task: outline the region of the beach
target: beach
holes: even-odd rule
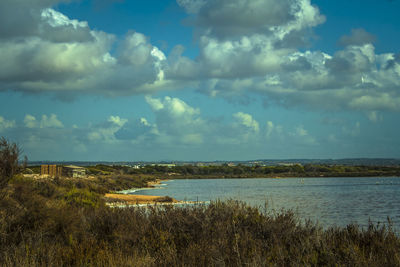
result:
[[[106,195],[105,193],[105,198],[110,202],[121,202],[125,204],[131,205],[136,204],[147,204],[166,203],[178,203],[178,201],[177,200],[170,197],[164,196],[159,196],[137,195],[119,194],[111,193],[107,193]]]

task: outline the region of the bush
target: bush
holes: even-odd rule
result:
[[[85,189],[72,188],[70,191],[65,194],[64,199],[64,200],[70,205],[81,207],[99,207],[102,203],[100,195]]]
[[[0,139],[0,190],[7,186],[8,183],[13,177],[16,174],[19,167],[18,162],[19,157],[20,153],[20,148],[15,143],[11,143],[2,136]]]

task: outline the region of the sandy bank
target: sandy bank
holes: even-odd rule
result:
[[[122,202],[126,204],[146,204],[165,203],[178,203],[178,201],[177,200],[170,197],[155,196],[141,195],[116,194],[114,194],[108,193],[106,194],[105,195],[106,199],[111,202]]]
[[[153,188],[159,186],[162,182],[169,181],[166,179],[156,179],[155,181],[151,181],[147,182],[147,187]]]

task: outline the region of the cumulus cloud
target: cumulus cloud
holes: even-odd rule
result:
[[[271,72],[280,71],[286,56],[294,52],[296,46],[301,46],[308,42],[309,31],[312,27],[322,23],[325,19],[319,12],[318,8],[311,5],[310,0],[282,1],[273,0],[263,1],[238,0],[232,1],[222,0],[206,1],[186,0],[177,2],[188,11],[194,13],[194,25],[199,31],[199,39],[200,56],[193,62],[183,57],[175,56],[171,63],[172,77],[179,78],[185,78],[195,75],[203,79],[212,78],[224,79],[251,78],[264,75]],[[184,70],[181,66],[188,66],[182,74],[178,70]],[[188,74],[188,70],[193,71],[193,75]]]
[[[115,134],[126,124],[128,120],[126,119],[121,118],[118,116],[110,116],[107,121],[96,125],[91,127],[90,128],[89,132],[87,133],[87,137],[88,141],[92,142],[96,142],[113,143],[117,141]]]
[[[5,39],[30,37],[36,35],[44,35],[49,34],[44,31],[43,27],[47,27],[42,24],[42,12],[47,8],[61,1],[57,0],[36,0],[32,1],[14,0],[2,0],[0,3],[0,39]]]
[[[6,90],[10,88],[14,90],[33,92],[90,93],[109,95],[133,94],[157,90],[164,79],[163,64],[166,58],[162,52],[156,47],[151,45],[147,37],[140,33],[130,32],[121,42],[112,34],[90,29],[88,22],[71,19],[51,7],[61,1],[41,0],[34,1],[6,0],[0,3],[0,61],[9,63],[0,66],[0,90]],[[119,48],[116,54],[110,50],[118,43]]]
[[[36,118],[30,114],[26,114],[24,119],[24,123],[25,127],[30,128],[62,128],[64,127],[63,123],[59,120],[55,114],[50,114],[50,116],[48,116],[44,114],[39,122]]]
[[[291,71],[272,71],[264,76],[257,76],[252,78],[218,79],[203,84],[202,91],[214,96],[222,96],[231,97],[235,95],[239,97],[249,92],[254,92],[262,95],[269,100],[288,107],[301,106],[313,109],[342,109],[366,111],[400,111],[400,91],[396,89],[400,87],[400,64],[395,60],[395,54],[375,54],[373,45],[367,44],[362,46],[350,46],[331,55],[320,52],[296,52],[287,56],[285,66],[291,65]],[[307,63],[298,64],[299,60]],[[392,67],[387,68],[388,64]]]
[[[352,29],[351,34],[352,35],[345,35],[340,38],[339,43],[340,44],[344,46],[352,45],[356,45],[360,46],[361,45],[374,43],[376,41],[376,37],[373,35],[367,32],[363,29],[361,28],[357,28],[359,29]]]
[[[275,128],[275,126],[273,122],[271,121],[267,121],[266,126],[266,137],[269,138],[273,132]]]
[[[0,2],[0,61],[9,63],[0,65],[0,90],[13,90],[27,92],[58,92],[74,96],[83,93],[101,94],[111,96],[122,96],[132,94],[150,94],[159,90],[193,88],[214,97],[220,97],[246,99],[250,92],[259,95],[267,101],[288,107],[301,106],[310,109],[343,109],[360,111],[366,114],[385,111],[400,111],[400,56],[393,53],[377,54],[373,43],[376,37],[362,29],[353,29],[351,35],[342,37],[339,42],[346,47],[331,54],[320,51],[308,50],[314,27],[323,23],[325,18],[310,0],[177,0],[178,4],[188,12],[188,24],[193,25],[199,53],[196,58],[184,57],[184,46],[178,45],[167,55],[151,43],[148,36],[131,30],[121,40],[112,34],[91,29],[88,22],[71,19],[52,8],[60,1],[54,0],[23,1],[19,0],[5,0]],[[158,99],[147,98],[148,102],[155,112],[164,111],[159,117],[172,116],[172,104],[180,102],[173,99]],[[174,130],[161,120],[156,123],[159,131],[169,132]],[[187,141],[202,140],[201,134],[187,133]],[[202,124],[198,114],[192,115],[196,125]],[[28,118],[27,123],[31,125],[36,124]]]
[[[259,131],[259,123],[255,120],[253,118],[250,114],[247,114],[242,112],[238,112],[238,113],[233,114],[233,116],[238,122],[240,124],[244,126],[251,131],[255,133],[258,133]]]
[[[305,129],[303,125],[299,125],[295,127],[294,131],[289,133],[295,143],[303,145],[309,145],[313,146],[318,144],[318,143],[315,137],[311,136],[307,130]]]
[[[0,132],[2,132],[7,129],[12,128],[16,126],[16,124],[14,120],[12,121],[4,119],[4,117],[0,116]]]
[[[191,22],[196,28],[199,42],[200,54],[195,61],[176,55],[170,66],[171,76],[178,80],[196,76],[202,78],[197,86],[199,90],[213,97],[242,98],[250,92],[259,94],[269,101],[288,107],[301,106],[312,109],[344,109],[370,112],[387,110],[400,111],[400,92],[395,89],[400,87],[400,57],[392,53],[376,54],[373,44],[375,37],[363,29],[353,29],[351,36],[343,36],[339,42],[346,46],[332,54],[310,50],[302,51],[298,49],[308,42],[313,27],[324,22],[325,18],[309,1],[298,0],[288,1],[233,1],[217,0],[209,1],[183,0],[177,2],[191,14]],[[270,16],[265,15],[270,11],[275,13]]]
[[[192,107],[180,99],[176,98],[166,97],[162,99],[153,98],[147,95],[146,100],[155,114],[156,118],[156,123],[160,142],[170,142],[172,137],[176,143],[176,141],[186,144],[190,144],[194,143],[199,144],[203,142],[203,136],[206,130],[206,125],[204,120],[200,116],[200,110]]]
[[[29,128],[33,128],[37,127],[38,123],[35,117],[29,114],[27,114],[24,119],[24,121],[25,127]]]
[[[62,128],[64,127],[63,123],[59,120],[58,120],[56,115],[55,114],[51,114],[49,117],[46,115],[42,115],[42,118],[40,124],[40,128]]]
[[[156,126],[149,123],[147,119],[142,117],[134,120],[130,120],[119,129],[115,134],[115,138],[122,140],[129,140],[133,142],[144,142],[144,143],[149,141],[158,135],[158,131]]]
[[[295,134],[302,137],[305,136],[309,135],[308,134],[308,131],[304,129],[304,128],[302,125],[297,127],[296,127],[295,131],[296,130]]]
[[[333,118],[325,120],[325,126],[315,132],[312,128],[299,120],[297,124],[288,124],[275,118],[258,120],[251,112],[237,111],[225,117],[217,115],[205,116],[197,106],[178,98],[168,97],[159,98],[147,96],[146,100],[152,112],[148,117],[135,117],[134,112],[131,117],[127,118],[114,114],[97,123],[90,123],[86,125],[64,125],[55,114],[36,116],[27,114],[22,122],[17,122],[0,117],[0,130],[4,136],[11,136],[21,144],[25,151],[35,159],[57,159],[51,155],[60,155],[60,159],[79,159],[102,160],[107,159],[120,160],[166,159],[187,159],[185,151],[191,151],[196,159],[217,158],[240,158],[244,155],[263,158],[270,156],[277,157],[298,157],[309,156],[308,152],[317,152],[321,155],[327,156],[331,155],[320,148],[319,144],[323,142],[334,151],[338,151],[365,137],[365,133],[360,122],[348,119],[344,120]],[[379,118],[380,112],[370,113],[371,119]],[[366,146],[371,147],[370,143],[366,141]],[[389,139],[383,142],[393,142]],[[381,126],[369,123],[377,127]]]
[[[202,29],[210,35],[219,38],[257,34],[272,35],[277,33],[282,37],[293,31],[298,31],[308,27],[318,25],[324,21],[324,17],[319,14],[318,8],[311,5],[309,0],[289,1],[291,0],[269,0],[265,1],[257,0],[216,0],[212,1],[186,0],[178,0],[178,4],[185,8],[189,13],[195,13],[194,24]]]

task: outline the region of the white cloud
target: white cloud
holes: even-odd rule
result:
[[[199,76],[205,78],[231,79],[256,77],[272,72],[279,72],[286,56],[294,52],[295,44],[306,42],[309,29],[323,22],[324,18],[316,7],[311,5],[309,0],[270,0],[266,1],[242,0],[236,0],[190,1],[186,0],[177,2],[189,11],[195,13],[195,26],[200,29],[199,43],[200,49],[200,55],[196,62],[192,62],[186,58],[178,56],[171,64],[173,71],[172,77],[178,78]],[[188,74],[188,70],[193,71],[192,75]],[[178,66],[188,66],[185,69]]]
[[[320,15],[318,9],[310,4],[310,0],[300,0],[296,1],[286,0],[216,0],[209,1],[188,0],[179,0],[178,4],[185,8],[190,13],[196,13],[194,24],[209,34],[220,38],[224,38],[248,34],[264,34],[275,31],[279,32],[281,39],[285,35],[293,31],[298,31],[302,29],[320,24],[324,21],[324,17]]]
[[[175,142],[190,143],[203,143],[203,135],[206,130],[206,125],[204,120],[200,116],[200,110],[192,107],[180,99],[176,98],[166,97],[162,99],[153,98],[147,95],[146,100],[155,113],[156,119],[156,126],[159,134],[158,139],[161,142],[169,142],[171,138],[174,138]]]
[[[25,127],[30,128],[36,128],[38,125],[38,123],[35,117],[29,114],[26,114],[24,120]]]
[[[66,16],[61,13],[54,10],[50,8],[47,8],[41,11],[41,18],[49,24],[50,26],[55,27],[71,26],[75,29],[80,28],[87,28],[89,24],[85,21],[71,20]]]
[[[280,60],[282,69],[269,72],[267,75],[250,78],[220,79],[213,79],[213,83],[204,83],[202,87],[204,91],[214,96],[224,96],[228,98],[237,97],[242,97],[250,92],[254,92],[264,96],[270,101],[290,107],[299,106],[315,109],[342,109],[362,111],[400,111],[400,91],[396,90],[400,85],[400,59],[392,55],[387,54],[379,55],[375,54],[374,48],[370,43],[362,46],[349,46],[331,56],[320,52],[295,52]],[[237,88],[235,84],[242,84]]]
[[[297,126],[295,129],[295,131],[296,135],[301,136],[301,137],[306,136],[308,135],[308,131],[304,129],[304,126],[300,125],[301,126]]]
[[[29,114],[26,114],[24,118],[24,123],[25,127],[30,128],[62,128],[64,127],[63,123],[59,120],[55,114],[51,114],[48,116],[44,114],[39,122],[34,116],[33,116]]]
[[[177,3],[181,6],[185,8],[188,13],[198,13],[201,8],[206,4],[206,0],[177,0]]]
[[[134,143],[145,143],[152,142],[155,137],[159,135],[158,131],[157,126],[150,123],[147,119],[142,117],[142,118],[135,120],[128,120],[115,134],[115,138],[122,140],[128,140]]]
[[[108,120],[110,122],[113,124],[118,125],[116,126],[122,127],[127,121],[127,119],[122,119],[118,116],[110,116]]]
[[[87,137],[89,141],[94,142],[116,143],[118,140],[115,135],[128,121],[129,120],[121,118],[118,116],[110,116],[107,120],[107,121],[89,128],[89,132],[87,133]]]
[[[145,126],[150,126],[150,124],[147,120],[147,119],[142,117],[141,119],[140,117],[140,122]]]
[[[275,128],[274,123],[271,121],[267,121],[266,126],[266,137],[269,138],[274,130]]]
[[[138,159],[184,159],[189,155],[200,155],[198,159],[214,158],[273,157],[300,157],[314,155],[330,156],[333,150],[340,154],[342,149],[354,150],[355,144],[359,148],[358,140],[363,140],[374,132],[361,131],[361,123],[355,120],[351,123],[335,118],[331,119],[325,126],[314,132],[310,126],[299,121],[295,126],[280,123],[286,123],[270,119],[260,124],[251,113],[243,112],[234,112],[231,117],[227,118],[214,114],[209,117],[203,115],[199,108],[178,98],[167,97],[157,98],[148,96],[147,101],[153,113],[145,117],[124,118],[115,114],[106,118],[102,122],[85,126],[81,124],[55,128],[60,122],[55,114],[42,116],[39,120],[30,114],[26,115],[23,121],[25,128],[17,127],[15,121],[8,121],[0,116],[0,131],[4,131],[6,136],[11,136],[20,143],[29,156],[38,159],[47,159],[57,155],[64,160],[70,154],[69,159],[81,159],[100,160],[117,158],[125,160]],[[383,143],[387,146],[393,139],[386,137],[374,147],[381,147]],[[374,127],[376,131],[383,125],[369,123],[367,127]],[[372,144],[366,141],[363,146],[366,150]],[[319,144],[323,142],[327,145],[322,150]],[[377,112],[373,117],[379,118],[381,112]],[[42,122],[48,125],[40,129]],[[4,125],[8,127],[5,132]]]
[[[295,127],[294,132],[290,132],[289,135],[291,137],[292,141],[298,144],[309,146],[319,145],[318,144],[318,142],[315,137],[309,134],[308,130],[305,129],[303,125],[299,125]]]
[[[149,104],[152,109],[156,111],[161,110],[165,107],[164,106],[161,100],[156,98],[152,98],[151,96],[146,96],[145,98],[147,103]]]
[[[400,111],[400,56],[392,53],[377,54],[373,45],[374,37],[362,29],[354,29],[350,36],[343,36],[340,42],[347,46],[331,55],[320,51],[304,50],[312,37],[312,28],[324,22],[325,18],[309,0],[178,0],[178,4],[189,13],[188,23],[193,25],[200,54],[194,59],[184,56],[184,47],[178,44],[167,56],[150,42],[150,38],[141,33],[130,31],[120,41],[112,34],[91,29],[88,22],[71,19],[51,7],[60,1],[54,0],[20,1],[3,0],[0,4],[0,62],[8,62],[0,66],[0,91],[9,88],[23,92],[54,92],[74,95],[82,93],[91,93],[115,96],[134,94],[151,94],[159,90],[194,88],[213,97],[239,98],[244,99],[252,92],[273,102],[287,107],[300,106],[312,109],[345,109],[365,112]],[[163,101],[149,98],[148,102],[153,108],[163,110]]]
[[[0,116],[0,132],[1,132],[5,130],[10,128],[14,128],[16,125],[15,121],[14,120],[12,121],[4,119],[4,117]]]
[[[273,121],[267,121],[265,127],[265,137],[269,140],[281,140],[285,139],[285,134],[283,130],[283,126],[272,122]]]
[[[258,133],[259,131],[259,124],[255,119],[254,120],[250,114],[247,114],[242,112],[238,112],[238,113],[233,114],[233,117],[242,125],[248,128],[249,130],[255,132],[253,133]]]
[[[9,63],[5,65],[0,65],[0,90],[4,90],[10,87],[17,91],[31,92],[92,93],[108,95],[115,95],[151,92],[160,88],[168,88],[167,84],[163,82],[166,56],[156,47],[151,45],[147,37],[139,33],[131,32],[119,43],[118,52],[113,52],[113,46],[117,43],[114,35],[99,31],[91,30],[87,22],[71,19],[50,7],[58,1],[45,0],[41,1],[17,1],[5,0],[0,3],[0,61]]]
[[[46,115],[42,115],[42,118],[40,122],[40,128],[62,128],[64,127],[63,123],[59,120],[58,120],[56,115],[55,114],[51,114],[49,117]],[[27,118],[26,116],[25,118]]]
[[[317,8],[307,0],[279,1],[239,1],[215,0],[206,2],[185,0],[177,2],[191,13],[199,36],[200,56],[194,61],[178,55],[170,63],[171,77],[183,79],[190,77],[201,77],[201,82],[196,87],[213,97],[242,98],[250,92],[258,93],[270,101],[287,106],[302,106],[315,109],[343,109],[363,111],[382,111],[387,110],[400,111],[400,91],[394,90],[400,86],[400,57],[393,54],[376,54],[373,44],[374,37],[362,29],[354,29],[351,36],[346,36],[341,39],[341,43],[347,46],[332,55],[318,51],[309,51],[301,52],[297,49],[307,43],[311,29],[325,20]],[[272,12],[271,16],[266,16],[267,12]]]

